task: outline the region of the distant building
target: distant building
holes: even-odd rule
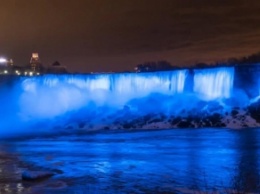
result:
[[[61,65],[58,61],[55,61],[51,66],[47,67],[46,72],[48,74],[67,74],[68,72],[66,66]]]
[[[68,72],[66,66],[61,65],[58,61],[55,61],[51,66],[45,67],[42,64],[40,60],[39,55],[38,53],[32,53],[32,55],[30,61],[27,65],[21,66],[14,65],[14,63],[12,59],[0,58],[0,74],[7,75],[11,75],[32,76],[46,74],[67,74]]]
[[[43,70],[44,69],[42,65],[40,60],[39,55],[38,53],[32,53],[32,56],[30,62],[31,72],[32,70],[33,74],[41,73]]]
[[[31,76],[35,75],[39,75],[44,73],[44,68],[40,61],[38,53],[32,53],[32,56],[30,60],[30,64],[29,62],[28,65],[22,66],[14,65],[14,63],[12,59],[10,59],[0,58],[0,74],[13,75]]]

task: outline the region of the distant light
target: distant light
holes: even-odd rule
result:
[[[24,72],[25,75],[27,75],[27,72]]]
[[[40,75],[40,73],[37,73],[37,75]]]
[[[35,58],[33,59],[38,58],[39,58],[39,57],[38,53],[32,53],[32,58]]]
[[[14,72],[18,75],[22,74],[17,70]]]
[[[4,74],[7,74],[9,72],[6,70],[4,70]]]
[[[33,74],[33,72],[29,72],[29,75],[32,76]]]
[[[0,63],[6,63],[7,61],[8,60],[4,58],[0,58]]]

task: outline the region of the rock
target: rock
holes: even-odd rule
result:
[[[181,117],[176,117],[175,119],[174,117],[171,123],[172,126],[173,124],[173,126],[179,123],[182,119]]]
[[[130,123],[125,123],[122,125],[124,129],[128,129],[133,128],[133,125]]]
[[[27,170],[29,171],[24,171],[22,174],[22,179],[24,180],[31,181],[35,181],[48,178],[54,175],[55,175],[55,173],[48,171],[31,171]]]
[[[238,116],[239,111],[238,113],[238,110],[234,109],[231,111],[231,114],[234,118],[237,114]]]
[[[155,118],[151,120],[147,123],[153,123],[162,122],[162,119],[156,118]]]
[[[257,121],[259,124],[260,122],[260,101],[255,102],[257,103],[253,103],[248,107],[248,111],[251,117]]]
[[[189,128],[191,123],[187,121],[183,121],[183,120],[179,122],[178,125],[179,128]]]
[[[210,120],[206,119],[203,119],[203,122],[201,127],[212,127],[212,122],[211,124]]]

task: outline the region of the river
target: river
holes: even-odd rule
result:
[[[259,193],[260,175],[259,171],[260,163],[260,133],[259,129],[236,130],[203,128],[205,129],[183,129],[116,132],[104,132],[85,134],[43,136],[6,140],[1,140],[0,153],[1,166],[0,171],[0,193],[78,193],[165,193],[198,193],[218,191],[220,193],[239,192],[246,192]],[[50,170],[56,173],[53,177],[43,181],[31,182],[21,180],[21,173],[27,170]]]

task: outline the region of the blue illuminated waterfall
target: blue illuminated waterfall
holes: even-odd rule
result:
[[[94,119],[97,123],[102,121],[97,119],[109,114],[121,116],[119,110],[126,110],[131,109],[131,115],[136,116],[143,114],[155,114],[158,112],[177,115],[185,110],[189,111],[195,108],[201,109],[197,105],[200,101],[207,102],[231,98],[233,94],[234,80],[235,72],[234,67],[217,67],[205,69],[186,69],[171,71],[143,73],[94,74],[84,75],[46,75],[31,77],[21,77],[15,80],[12,87],[11,97],[6,97],[6,95],[0,94],[0,100],[4,96],[8,99],[1,110],[0,113],[6,117],[5,122],[0,123],[0,127],[9,127],[13,124],[10,121],[15,119],[19,126],[23,123],[40,122],[44,120],[54,121],[57,117],[63,122],[70,120],[76,115],[82,119],[86,119],[90,122]]]
[[[211,69],[195,70],[194,79],[194,84],[193,88],[195,93],[196,93],[201,96],[200,97],[204,99],[213,100],[217,98],[228,98],[231,96],[233,87],[234,77],[234,68],[213,68]]]
[[[232,68],[218,68],[195,70],[192,82],[188,82],[190,75],[188,70],[180,70],[164,72],[142,73],[108,74],[86,75],[46,75],[38,77],[26,77],[22,79],[21,85],[22,91],[20,97],[20,109],[25,115],[29,115],[35,117],[50,117],[57,116],[64,113],[80,109],[86,106],[91,102],[98,106],[122,106],[133,99],[144,98],[156,94],[171,96],[172,101],[176,101],[175,94],[184,99],[186,95],[191,94],[196,98],[207,100],[213,100],[219,98],[229,98],[233,88],[234,69]],[[185,90],[185,85],[193,84],[193,91]]]
[[[130,100],[132,99],[144,97],[154,93],[159,93],[167,95],[173,95],[179,93],[183,93],[184,91],[185,80],[187,75],[187,70],[181,70],[179,71],[165,72],[138,74],[110,74],[88,75],[68,75],[64,76],[48,75],[30,78],[24,78],[22,81],[22,92],[20,99],[21,110],[31,114],[35,116],[38,115],[40,116],[47,115],[51,117],[73,110],[79,109],[87,105],[92,102],[100,106],[107,105],[122,106]]]

